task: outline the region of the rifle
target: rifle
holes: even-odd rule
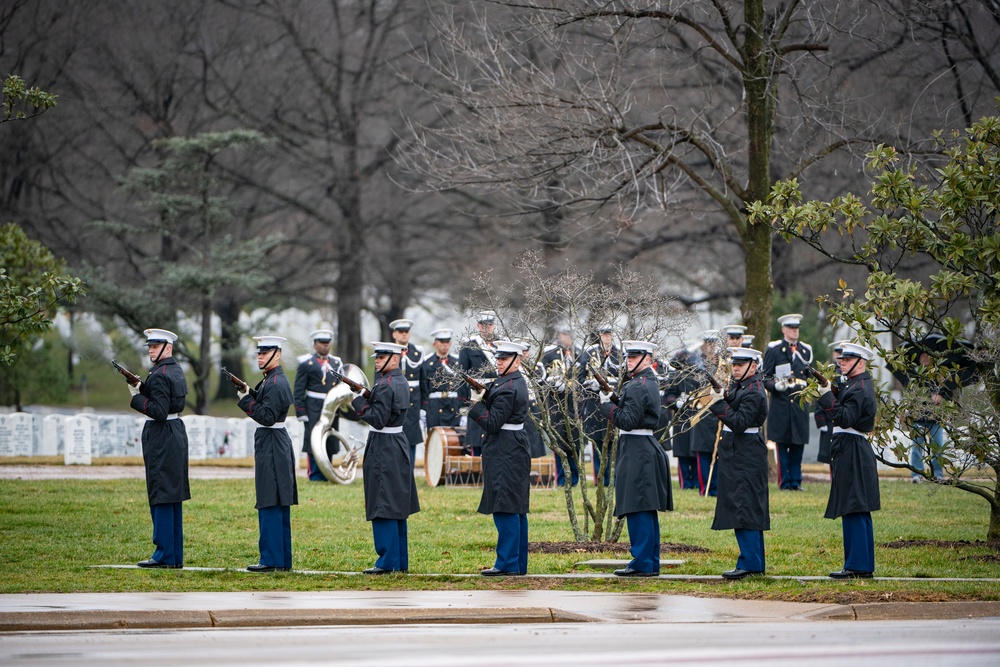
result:
[[[141,383],[141,379],[136,375],[132,373],[122,366],[115,360],[111,360],[111,363],[118,372],[125,377],[127,383],[133,386],[139,386]]]
[[[335,381],[342,381],[355,393],[360,391],[362,396],[367,400],[369,400],[371,396],[371,391],[363,385],[348,378],[335,371],[330,370],[330,373]]]
[[[246,392],[253,398],[256,399],[257,395],[256,391],[250,387],[247,383],[228,371],[225,367],[221,367],[221,373],[223,377],[231,381],[237,388]]]
[[[609,400],[616,405],[619,403],[620,398],[610,385],[605,377],[597,369],[592,369],[593,374],[595,379],[601,387],[603,392],[609,395]]]
[[[829,379],[823,374],[811,366],[806,366],[812,375],[819,383],[823,387],[830,385]],[[839,395],[839,385],[835,384],[830,387],[835,397]]]

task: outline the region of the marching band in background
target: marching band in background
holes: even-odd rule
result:
[[[770,530],[767,438],[778,446],[780,489],[801,489],[801,454],[808,437],[808,414],[812,412],[821,436],[819,460],[831,464],[832,485],[825,517],[842,519],[845,565],[829,576],[836,579],[869,578],[875,573],[872,512],[881,508],[876,463],[868,438],[876,415],[875,391],[867,366],[874,352],[859,344],[840,340],[830,346],[841,380],[821,386],[814,410],[797,399],[812,373],[813,349],[798,338],[801,314],[779,316],[783,337],[759,352],[742,324],[703,332],[697,351],[680,350],[667,359],[655,358],[656,343],[637,339],[616,345],[611,324],[596,327],[586,348],[575,343],[570,328],[558,325],[554,343],[544,348],[535,368],[525,364],[530,348],[525,342],[495,339],[496,313],[482,310],[476,317],[477,332],[452,352],[453,331],[444,327],[431,333],[433,354],[409,342],[413,321],[401,318],[389,323],[394,342],[372,342],[376,374],[370,391],[343,378],[345,364],[330,352],[333,330],[323,327],[311,333],[313,352],[298,359],[294,395],[280,362],[284,337],[256,336],[258,366],[264,377],[253,389],[234,376],[240,408],[259,425],[254,436],[255,485],[259,527],[259,562],[246,568],[252,572],[290,571],[292,566],[290,506],[298,503],[293,446],[284,424],[290,405],[305,426],[304,448],[309,458],[309,480],[324,480],[309,445],[329,391],[343,379],[354,397],[346,407],[346,418],[370,425],[363,464],[366,519],[371,522],[377,559],[366,575],[409,571],[407,518],[420,509],[413,472],[416,447],[432,428],[445,427],[464,434],[465,453],[481,457],[483,490],[478,512],[492,515],[497,532],[496,561],[483,576],[516,576],[527,574],[531,458],[553,454],[558,485],[566,484],[561,463],[565,457],[573,485],[578,484],[583,448],[591,444],[595,484],[615,487],[615,516],[624,517],[630,537],[632,561],[614,574],[624,577],[657,576],[660,562],[659,512],[674,509],[667,450],[677,457],[679,488],[717,497],[712,530],[733,530],[740,552],[734,569],[721,574],[731,581],[765,573],[764,531]],[[132,408],[148,416],[142,439],[155,552],[140,568],[183,568],[183,526],[181,503],[190,498],[186,432],[179,418],[187,392],[183,371],[171,355],[177,335],[162,329],[145,330],[152,369],[144,382],[126,372]],[[535,423],[544,417],[532,387],[537,384],[547,391],[548,418],[561,438],[552,452],[543,442]],[[613,478],[600,445],[617,428],[617,453]],[[478,393],[469,378],[484,385]]]

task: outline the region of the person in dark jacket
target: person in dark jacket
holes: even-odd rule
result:
[[[498,534],[496,550],[497,554],[494,566],[481,572],[485,576],[525,575],[527,571],[528,551],[528,522],[531,462],[528,437],[524,425],[530,418],[528,414],[528,392],[525,380],[520,372],[521,355],[527,350],[527,346],[510,341],[497,341],[495,347],[498,377],[484,394],[482,401],[476,403],[469,409],[468,418],[478,424],[485,434],[482,448],[483,492],[477,512],[492,515]]]
[[[820,388],[819,402],[826,414],[827,423],[833,425],[831,456],[832,483],[825,518],[834,519],[841,516],[844,542],[844,567],[839,571],[831,572],[829,576],[836,579],[872,578],[875,567],[873,526],[871,512],[881,509],[876,459],[867,435],[874,429],[877,407],[873,382],[866,365],[874,356],[873,351],[859,344],[844,343],[839,363],[842,376],[846,378],[835,397],[829,385]]]
[[[711,395],[714,400],[709,410],[724,424],[718,452],[719,469],[718,496],[712,530],[734,530],[740,552],[735,569],[722,574],[723,578],[737,580],[753,575],[763,575],[765,570],[764,531],[770,529],[768,498],[768,469],[767,450],[761,430],[767,418],[767,396],[758,370],[762,356],[759,351],[740,347],[730,347],[733,382],[724,395],[713,389]]]
[[[414,477],[410,446],[404,431],[404,425],[410,404],[410,389],[400,369],[400,359],[407,347],[400,344],[385,342],[372,342],[376,379],[368,398],[357,396],[352,402],[348,417],[365,422],[371,426],[367,439],[363,463],[363,473],[366,519],[372,523],[374,547],[378,557],[373,567],[363,570],[365,574],[378,575],[399,571],[408,572],[408,546],[407,523],[408,516],[420,510]]]
[[[303,449],[308,456],[308,481],[328,481],[317,464],[312,451],[311,444],[312,430],[320,419],[326,395],[338,382],[333,374],[344,374],[344,366],[340,358],[329,354],[333,335],[333,331],[329,329],[320,329],[312,332],[311,336],[314,352],[299,359],[294,385],[294,402],[297,419],[305,422]],[[339,441],[331,436],[328,440],[327,458],[339,452]],[[339,415],[334,418],[332,426],[336,431],[339,421]]]
[[[595,485],[601,483],[605,486],[611,486],[611,465],[602,465],[602,449],[604,448],[607,422],[599,409],[601,403],[608,400],[594,376],[595,371],[599,372],[612,388],[617,387],[622,360],[621,349],[613,342],[613,325],[605,324],[598,327],[598,342],[585,348],[579,362],[583,368],[582,377],[588,378],[583,383],[584,389],[580,403],[580,410],[584,418],[585,429],[587,437],[592,443],[594,478]],[[611,443],[608,443],[605,454],[610,453]]]
[[[678,464],[679,489],[700,491],[698,476],[698,462],[697,453],[692,451],[693,429],[689,420],[694,413],[689,402],[690,396],[700,388],[701,383],[694,373],[690,356],[685,349],[671,357],[671,365],[677,369],[664,391],[663,404],[670,416],[668,424],[672,422],[671,447]]]
[[[453,334],[452,329],[444,328],[431,332],[435,354],[426,355],[420,369],[420,420],[425,431],[439,426],[454,427],[459,425],[461,403],[453,382],[449,381],[454,377],[453,368],[457,367],[458,361],[457,355],[450,354],[451,342]]]
[[[623,386],[617,405],[610,402],[601,405],[602,414],[620,431],[615,473],[615,516],[625,516],[631,543],[632,559],[626,568],[614,571],[617,576],[630,577],[658,576],[660,560],[660,536],[658,512],[673,509],[669,464],[666,454],[652,433],[659,423],[661,404],[658,381],[651,367],[656,346],[649,341],[623,341],[629,379]]]
[[[721,434],[720,425],[717,420],[708,418],[703,415],[690,428],[690,451],[696,458],[696,474],[701,495],[713,497],[717,496],[717,482],[719,474],[718,462],[713,467],[713,460]],[[707,385],[702,373],[714,376],[718,368],[720,347],[722,343],[720,330],[706,330],[701,333],[702,342],[698,351],[692,357],[693,367],[699,371],[693,374],[702,390],[695,393],[703,398]],[[692,420],[704,404],[702,399],[691,406]]]
[[[424,358],[423,348],[410,342],[411,330],[413,322],[407,319],[399,319],[389,323],[394,342],[403,348],[400,358],[399,368],[403,377],[407,383],[409,391],[409,405],[403,426],[404,432],[410,447],[411,467],[415,465],[416,447],[425,441],[425,435],[422,427],[423,423],[420,417],[421,407],[421,393],[420,386],[421,368]]]
[[[477,333],[464,340],[459,351],[459,367],[464,373],[477,377],[482,384],[489,385],[496,377],[493,343],[495,336],[496,314],[492,309],[478,312],[476,319]],[[465,429],[463,444],[466,450],[474,456],[480,456],[484,433],[475,422],[469,422],[465,414],[460,420],[460,427]],[[470,405],[473,397],[471,387],[465,382],[457,389],[464,405]]]
[[[814,416],[815,423],[820,433],[819,448],[817,458],[817,462],[829,464],[831,462],[830,458],[830,454],[832,443],[832,430],[833,426],[827,423],[825,410],[818,402],[815,407]],[[843,348],[843,344],[849,341],[841,340],[830,344],[833,362],[839,373],[839,360]],[[839,384],[839,380],[833,380]]]
[[[162,329],[146,329],[145,333],[149,357],[153,366],[145,381],[136,386],[127,384],[131,397],[130,407],[148,417],[141,436],[148,499],[153,526],[153,542],[156,548],[151,558],[137,563],[140,568],[183,568],[183,527],[182,502],[191,498],[188,475],[188,442],[184,423],[179,417],[185,405],[187,387],[183,371],[172,355],[176,334]]]
[[[292,549],[290,515],[290,506],[298,504],[294,451],[291,440],[284,423],[293,400],[291,387],[281,365],[281,346],[287,339],[277,336],[254,337],[257,342],[257,363],[264,376],[252,391],[246,386],[237,390],[239,406],[258,426],[254,435],[255,486],[259,528],[259,562],[245,568],[251,572],[291,571],[292,566]]]
[[[559,487],[566,485],[564,462],[570,473],[570,484],[576,486],[579,482],[579,462],[582,453],[583,435],[576,417],[581,414],[582,408],[578,402],[583,397],[572,384],[582,382],[586,377],[586,368],[580,363],[581,347],[574,343],[571,329],[565,325],[558,325],[556,329],[556,341],[543,349],[541,363],[545,371],[545,383],[549,387],[545,396],[552,430],[557,434],[557,448],[554,452],[555,458],[556,483]]]
[[[799,332],[802,316],[798,314],[788,314],[777,318],[780,324],[783,338],[770,343],[764,357],[762,371],[766,388],[771,395],[767,428],[767,437],[776,443],[778,455],[780,486],[782,490],[801,490],[802,473],[801,466],[805,445],[809,440],[809,416],[813,408],[807,404],[800,404],[799,395],[811,374],[810,367],[813,361],[812,347],[799,339]]]

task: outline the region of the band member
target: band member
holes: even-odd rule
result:
[[[718,464],[712,466],[713,456],[718,442],[721,438],[717,420],[707,419],[703,417],[692,426],[690,431],[691,453],[697,457],[697,477],[701,496],[717,496]],[[707,330],[702,332],[702,342],[699,349],[692,358],[693,366],[697,371],[694,375],[700,388],[706,384],[703,374],[714,375],[717,369],[719,354],[719,339],[720,335],[718,330]]]
[[[420,510],[414,477],[410,446],[403,429],[410,403],[409,389],[400,369],[401,356],[406,348],[400,344],[384,342],[373,342],[376,378],[368,399],[358,395],[352,402],[348,416],[368,423],[371,427],[367,439],[363,468],[366,519],[372,523],[374,546],[378,557],[373,568],[364,570],[365,574],[378,575],[396,571],[408,572],[407,518]]]
[[[873,526],[871,512],[881,509],[876,459],[867,435],[874,429],[877,406],[873,381],[867,370],[867,363],[875,356],[872,350],[859,344],[849,342],[844,344],[839,362],[841,374],[845,379],[835,397],[831,390],[832,386],[821,387],[818,401],[826,413],[827,423],[833,425],[831,456],[832,483],[825,517],[833,519],[841,516],[845,558],[842,570],[830,573],[830,577],[837,579],[860,578],[872,578],[875,567]]]
[[[602,450],[606,433],[606,421],[599,409],[601,403],[609,400],[607,395],[603,394],[597,380],[592,377],[594,370],[600,372],[612,388],[617,387],[622,360],[621,349],[613,342],[613,329],[611,325],[601,325],[598,329],[599,341],[585,348],[580,358],[584,376],[589,378],[584,383],[585,390],[579,407],[584,417],[586,435],[592,444],[595,485],[601,478],[605,486],[611,485],[611,466],[605,466],[601,475]],[[608,448],[610,452],[610,442]]]
[[[546,383],[550,388],[547,404],[551,426],[558,435],[558,447],[555,452],[555,465],[557,485],[564,486],[566,482],[562,459],[565,458],[571,473],[571,485],[576,486],[579,482],[579,472],[578,461],[581,450],[581,434],[576,422],[581,410],[573,403],[577,398],[576,391],[569,387],[573,381],[582,379],[584,369],[579,366],[581,351],[580,347],[574,344],[571,329],[566,326],[557,326],[556,331],[556,342],[544,348],[541,362],[546,372]]]
[[[712,530],[734,530],[740,552],[735,569],[721,574],[725,579],[741,579],[748,576],[765,574],[764,531],[770,529],[768,498],[768,458],[767,449],[761,430],[767,418],[767,396],[758,371],[761,361],[761,352],[740,347],[730,347],[733,382],[725,394],[712,390],[711,395],[714,401],[709,410],[723,423],[723,432],[718,451],[719,474],[718,493]]]
[[[602,414],[616,427],[620,429],[616,464],[615,505],[614,516],[625,516],[631,543],[632,560],[625,569],[615,570],[615,575],[626,577],[649,577],[658,575],[660,560],[660,532],[657,512],[673,510],[673,503],[668,459],[666,454],[652,434],[659,421],[661,406],[658,383],[651,367],[656,344],[644,341],[623,341],[629,379],[623,386],[617,405],[610,402],[601,405]]]
[[[453,330],[445,328],[431,332],[435,354],[426,357],[420,368],[420,386],[421,404],[420,417],[424,430],[440,426],[454,427],[459,425],[461,401],[453,383],[449,384],[444,376],[452,368],[458,365],[458,356],[450,353]]]
[[[459,353],[459,368],[464,372],[478,377],[483,384],[489,385],[496,377],[493,343],[495,336],[495,328],[496,314],[490,310],[479,312],[477,316],[477,333],[464,341]],[[466,430],[464,446],[472,455],[479,456],[484,435],[482,430],[477,423],[463,419]],[[471,403],[472,393],[468,384],[464,383],[459,388],[459,395],[465,405]]]
[[[182,502],[191,498],[188,475],[188,441],[184,424],[179,416],[185,405],[187,386],[183,371],[172,355],[173,344],[178,338],[176,334],[162,329],[148,329],[144,331],[152,368],[144,381],[137,386],[126,384],[131,395],[130,407],[147,417],[141,436],[147,493],[153,527],[153,542],[156,548],[151,558],[137,563],[140,568],[183,568],[183,521]]]
[[[825,411],[818,402],[815,407],[814,416],[815,423],[819,431],[820,436],[818,453],[817,458],[817,462],[829,464],[831,461],[830,455],[832,442],[832,425],[828,424]],[[841,355],[844,343],[849,342],[845,340],[841,340],[830,344],[833,364],[839,369],[839,359]]]
[[[424,441],[424,434],[421,428],[420,409],[421,405],[420,382],[420,369],[423,359],[423,348],[410,342],[410,330],[413,324],[409,319],[398,319],[390,323],[393,340],[403,348],[399,365],[402,375],[409,387],[409,407],[406,413],[406,420],[403,426],[406,437],[409,443],[411,455],[411,466],[415,464],[416,446]]]
[[[259,562],[245,568],[251,572],[291,571],[292,566],[292,549],[290,515],[290,506],[298,504],[297,486],[293,445],[284,423],[293,399],[292,391],[281,364],[281,346],[287,339],[277,336],[254,337],[257,342],[257,363],[264,376],[251,393],[246,388],[238,389],[239,407],[258,424],[254,437],[255,482],[259,527]]]
[[[721,327],[720,332],[726,335],[726,343],[729,348],[742,347],[744,343],[745,332],[748,327],[741,325],[735,325],[731,324]]]
[[[333,373],[343,374],[345,368],[340,358],[329,354],[334,331],[327,329],[320,329],[312,332],[311,336],[314,352],[301,358],[295,377],[294,390],[294,402],[297,419],[305,422],[303,448],[308,457],[308,480],[321,482],[326,480],[313,455],[311,447],[311,436],[313,428],[319,420],[326,395],[338,381],[334,379]],[[327,455],[329,457],[339,452],[339,443],[336,438],[328,438]],[[339,414],[334,419],[332,426],[337,430],[339,423]]]
[[[527,350],[526,346],[510,341],[497,341],[495,349],[498,378],[485,392],[482,401],[475,403],[468,413],[469,421],[478,423],[485,433],[482,449],[483,491],[478,513],[492,514],[498,534],[495,566],[480,572],[485,576],[525,575],[527,571],[528,551],[528,521],[531,462],[528,438],[523,426],[528,419],[528,392],[526,383],[520,372],[521,355]]]
[[[521,373],[526,382],[528,395],[528,406],[529,418],[524,422],[529,444],[529,452],[532,459],[545,457],[550,453],[541,437],[537,424],[542,421],[542,415],[541,408],[538,403],[534,388],[537,384],[537,378],[544,378],[544,371],[541,362],[537,362],[534,369],[525,364],[530,352],[531,344],[529,340],[525,339],[518,341],[526,348],[520,355],[522,364],[520,368]]]
[[[743,334],[742,338],[743,340],[742,347],[747,348],[753,349],[753,341],[755,336],[751,334]]]
[[[806,379],[812,376],[809,368],[813,361],[813,351],[809,345],[799,340],[801,314],[788,314],[778,318],[784,338],[770,342],[764,357],[762,372],[766,388],[771,395],[767,427],[768,438],[777,444],[779,464],[780,488],[784,490],[801,490],[802,475],[801,464],[805,445],[809,440],[809,417],[813,407],[809,404],[801,405],[799,401],[799,393],[806,385]]]
[[[691,369],[691,359],[687,350],[683,350],[672,356],[672,364],[677,371],[664,389],[663,405],[667,410],[671,427],[671,448],[678,465],[679,489],[700,491],[698,479],[698,461],[696,452],[692,452],[693,428],[689,421],[695,412],[692,408],[691,395],[701,387],[701,382]]]

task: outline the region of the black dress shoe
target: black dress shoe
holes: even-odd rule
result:
[[[160,562],[151,558],[150,559],[138,562],[137,566],[141,568],[149,568],[172,569],[179,569],[184,566],[181,564],[171,564]]]
[[[246,570],[250,572],[260,573],[273,572],[279,572],[290,571],[291,568],[287,568],[258,564],[254,564],[247,567]]]
[[[643,572],[635,570],[629,567],[628,567],[614,571],[614,575],[621,577],[656,577],[660,574],[657,572]]]
[[[839,571],[829,573],[829,577],[836,579],[869,579],[873,578],[873,572],[867,572],[850,570],[845,568]]]
[[[484,569],[480,574],[483,576],[522,576],[522,573],[515,571],[505,571],[494,568]]]
[[[730,571],[723,572],[721,576],[726,579],[731,580],[739,580],[751,576],[765,575],[763,571],[750,571],[738,568]]]
[[[392,571],[375,566],[375,567],[370,568],[363,570],[363,574],[374,575],[390,574]]]

